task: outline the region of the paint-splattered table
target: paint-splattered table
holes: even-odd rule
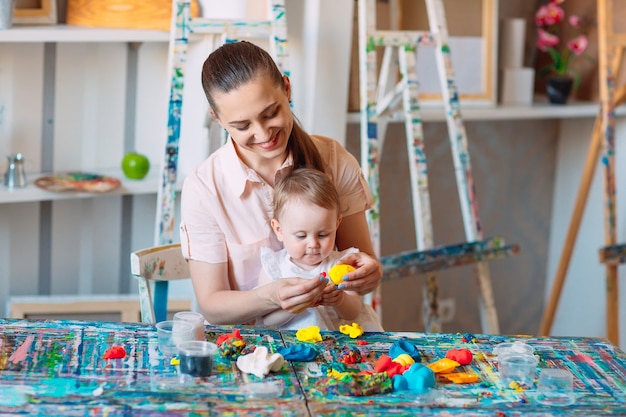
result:
[[[323,333],[323,341],[316,344],[320,354],[314,363],[294,363],[308,401],[308,406],[312,415],[348,415],[353,416],[401,414],[415,416],[498,416],[502,417],[525,416],[575,416],[626,415],[626,354],[608,341],[591,338],[541,338],[451,334],[397,333],[369,333],[355,340],[339,332]],[[326,394],[324,389],[317,386],[320,370],[344,360],[352,351],[361,356],[362,362],[346,365],[352,371],[373,370],[380,355],[389,355],[390,348],[402,339],[417,347],[421,357],[421,363],[428,364],[445,357],[447,351],[467,347],[473,354],[473,361],[460,371],[479,374],[478,382],[470,384],[455,384],[438,375],[435,388],[423,394],[401,391],[371,396],[353,397]],[[534,381],[527,386],[507,386],[500,377],[494,347],[499,343],[522,341],[531,346],[539,360]],[[542,368],[564,368],[574,375],[575,404],[565,407],[544,406],[537,401],[537,377]],[[287,346],[298,342],[294,332],[282,331],[282,337]]]
[[[231,361],[216,356],[213,367],[213,375],[207,379],[182,380],[177,373],[177,368],[171,364],[171,358],[163,356],[158,350],[157,333],[154,326],[131,323],[64,321],[40,321],[0,319],[0,415],[19,414],[49,416],[153,416],[157,415],[178,416],[193,416],[230,414],[239,415],[269,415],[284,416],[308,414],[304,397],[290,365],[285,363],[280,371],[270,376],[285,389],[280,397],[268,399],[258,395],[246,395],[241,388],[255,383],[254,377],[240,373]],[[265,345],[271,352],[283,344],[279,332],[264,330],[262,334],[242,327],[241,336],[251,345]],[[113,346],[122,346],[127,353],[124,359],[104,359],[105,352]],[[231,333],[233,329],[206,327],[206,339],[215,341],[220,334]]]
[[[311,345],[320,353],[314,362],[287,362],[280,370],[263,379],[241,373],[230,361],[217,356],[211,378],[182,381],[169,359],[158,353],[156,327],[134,323],[125,323],[0,319],[0,415],[132,416],[277,415],[414,415],[505,416],[626,415],[626,354],[607,341],[589,338],[531,338],[475,335],[404,333],[367,333],[356,340],[338,332],[322,332],[323,341]],[[463,369],[478,374],[480,379],[474,384],[456,385],[438,377],[435,388],[422,395],[407,390],[361,397],[328,395],[316,384],[325,366],[335,366],[350,352],[357,353],[363,361],[345,364],[348,371],[372,370],[378,359],[400,340],[407,341],[419,351],[422,363],[430,363],[445,356],[446,351],[455,348],[468,348],[473,354],[473,361]],[[568,407],[546,407],[536,402],[536,384],[521,388],[512,388],[502,383],[493,349],[500,342],[522,340],[533,347],[539,360],[538,369],[556,367],[570,370],[574,374],[576,402]],[[248,345],[266,345],[270,351],[300,343],[292,332],[241,327],[241,335]],[[213,342],[221,335],[232,332],[234,328],[206,326],[205,338]],[[123,346],[128,355],[122,359],[105,360],[105,352],[113,346]],[[282,387],[279,395],[245,389],[269,384]]]

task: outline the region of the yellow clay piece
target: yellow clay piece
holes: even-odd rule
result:
[[[442,376],[446,378],[450,381],[457,384],[465,384],[472,383],[476,382],[479,378],[477,374],[473,373],[452,372],[452,373],[443,374]]]
[[[411,365],[415,362],[413,358],[409,355],[405,353],[402,353],[392,360],[392,362],[399,363],[399,364],[404,366]]]
[[[448,358],[444,358],[437,361],[427,365],[433,372],[438,373],[447,373],[453,371],[457,367],[461,365],[457,362]]]
[[[180,361],[179,358],[175,357],[173,357],[170,362],[170,363],[172,366],[176,366],[180,365]]]
[[[297,330],[296,335],[297,339],[302,342],[321,342],[322,340],[320,329],[318,326],[313,325],[308,327]]]
[[[329,271],[329,278],[335,285],[339,285],[343,282],[343,278],[346,274],[355,270],[355,268],[350,265],[344,264],[338,264],[331,267]]]
[[[341,324],[339,329],[341,333],[348,335],[352,338],[356,338],[362,335],[364,331],[362,327],[357,323],[352,323],[352,325],[346,324],[342,325]]]

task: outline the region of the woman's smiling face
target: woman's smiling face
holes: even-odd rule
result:
[[[284,159],[288,141],[292,130],[294,121],[289,104],[290,89],[289,78],[283,77],[285,86],[277,86],[272,83],[270,77],[258,75],[249,82],[227,93],[215,93],[214,98],[219,114],[213,115],[227,131],[236,144],[240,155],[248,165],[253,168],[265,160],[271,160],[278,159],[281,163]]]

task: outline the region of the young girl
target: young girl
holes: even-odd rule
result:
[[[262,48],[246,41],[225,44],[210,54],[203,65],[202,82],[212,115],[229,134],[229,140],[186,177],[182,191],[180,237],[183,253],[188,260],[196,298],[204,316],[211,324],[243,324],[276,310],[298,311],[315,305],[325,290],[325,282],[300,278],[297,274],[262,286],[257,286],[261,265],[259,251],[262,246],[279,250],[283,245],[276,238],[270,226],[272,193],[275,182],[295,168],[306,167],[317,169],[329,176],[339,192],[343,219],[337,231],[336,243],[339,250],[358,246],[362,252],[348,255],[342,260],[357,268],[346,276],[345,289],[362,295],[374,291],[382,278],[382,268],[373,251],[365,215],[373,200],[357,160],[335,140],[319,136],[309,136],[294,119],[289,104],[291,89],[288,77],[282,75],[269,54]]]
[[[327,277],[330,268],[341,261],[346,254],[359,252],[353,247],[340,252],[335,250],[335,242],[336,232],[341,222],[340,201],[336,188],[327,176],[317,170],[303,168],[295,170],[279,181],[274,189],[273,198],[273,208],[274,216],[271,221],[271,225],[279,241],[283,242],[284,248],[276,252],[268,248],[261,248],[261,256],[262,268],[258,285],[263,285],[284,277],[295,276],[311,279],[322,279],[328,283]],[[296,314],[283,310],[277,310],[266,315],[260,320],[260,324],[294,330],[314,325],[326,330],[339,330],[339,324],[357,322],[367,331],[383,331],[381,326],[371,307],[364,305],[360,296],[356,292],[343,290],[343,284],[337,288],[331,282],[325,288],[316,306]]]

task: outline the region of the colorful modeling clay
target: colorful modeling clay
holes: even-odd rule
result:
[[[452,349],[447,352],[445,357],[452,360],[457,362],[461,365],[467,365],[471,363],[473,359],[472,352],[467,349]]]
[[[453,371],[457,367],[461,365],[457,362],[448,358],[444,358],[432,363],[427,365],[433,372],[438,373],[445,373]]]
[[[364,331],[362,327],[357,323],[352,323],[352,325],[347,324],[341,325],[340,325],[339,329],[342,334],[344,334],[348,335],[353,339],[358,337],[362,335]]]
[[[293,345],[286,347],[278,347],[277,352],[281,354],[285,360],[305,362],[312,361],[317,357],[318,351],[310,345],[299,344],[297,345]]]
[[[394,358],[393,361],[394,362],[398,363],[404,366],[410,367],[413,363],[415,363],[414,359],[412,357],[405,353],[403,353]]]
[[[450,373],[446,373],[441,375],[450,381],[457,384],[464,384],[477,382],[479,378],[478,374],[473,373],[454,372]]]
[[[285,362],[283,357],[280,353],[269,354],[268,348],[264,346],[257,346],[253,353],[245,355],[239,356],[236,363],[238,368],[245,373],[252,374],[260,378],[262,378],[272,371],[276,372],[280,370]]]
[[[317,325],[313,325],[308,327],[297,330],[296,335],[297,339],[302,342],[310,342],[314,343],[323,341],[320,333],[320,329]]]
[[[340,355],[339,361],[346,364],[350,364],[359,363],[363,361],[363,359],[360,351],[356,348],[344,347]]]
[[[216,343],[218,346],[218,350],[221,355],[225,358],[231,360],[235,360],[242,354],[246,344],[241,335],[239,329],[235,329],[232,333],[225,334],[218,337]]]
[[[126,356],[126,352],[123,346],[114,346],[107,350],[106,350],[104,355],[104,359],[108,360],[113,359],[120,359],[125,357]]]
[[[329,273],[330,280],[336,285],[340,284],[344,281],[344,277],[346,274],[355,270],[353,266],[345,264],[336,264],[330,268]]]
[[[409,390],[421,393],[425,392],[427,389],[435,386],[435,375],[432,370],[418,363],[414,363],[407,371],[402,374],[395,375],[393,378],[393,387],[394,391]]]
[[[230,333],[224,334],[218,337],[215,344],[219,345],[229,339],[232,338],[238,339],[243,341],[241,334],[239,329],[235,329],[234,331]]]
[[[402,354],[408,354],[415,362],[419,362],[421,360],[421,356],[417,350],[416,346],[405,340],[399,340],[391,346],[389,351],[389,355],[394,358],[399,356]]]
[[[317,379],[315,385],[317,390],[324,396],[331,395],[354,396],[364,396],[392,392],[392,384],[391,380],[386,373],[360,373],[356,374],[350,373],[343,373],[340,378],[328,377],[324,377]]]
[[[389,377],[393,379],[394,375],[401,374],[406,371],[408,367],[401,364],[393,361],[391,357],[387,355],[381,355],[378,359],[376,363],[374,368],[374,372],[386,372]]]
[[[467,343],[473,343],[477,340],[474,334],[470,333],[465,333],[461,335],[461,338],[462,342]]]

